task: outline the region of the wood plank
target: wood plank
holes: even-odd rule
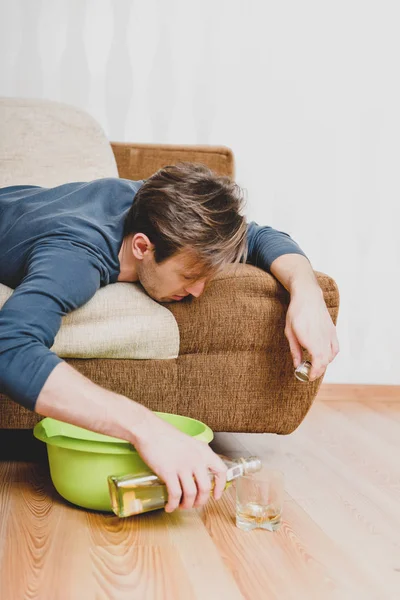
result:
[[[11,492],[12,482],[15,476],[16,467],[16,463],[6,462],[0,462],[0,565],[2,564],[7,537],[7,524],[10,517],[11,505]]]
[[[43,466],[25,462],[21,467],[25,467],[25,481],[14,482],[12,486],[9,515],[6,521],[7,533],[7,541],[0,566],[1,598],[22,598],[59,599],[84,597],[90,599],[96,597],[96,586],[92,577],[89,546],[84,524],[86,519],[85,512],[71,507],[61,501],[46,477],[47,471]]]
[[[400,435],[391,440],[387,437],[379,439],[371,424],[371,430],[366,430],[357,419],[351,419],[348,414],[336,410],[330,405],[319,405],[318,410],[310,411],[310,417],[304,425],[304,429],[309,431],[315,444],[321,446],[321,452],[329,454],[332,460],[336,460],[345,468],[344,473],[350,473],[352,480],[352,487],[360,486],[369,497],[375,499],[378,504],[385,502],[386,509],[396,520],[400,519],[400,511],[398,510],[400,477],[400,462],[398,458],[400,450]],[[352,405],[348,411],[355,410]]]
[[[96,546],[91,548],[91,554],[94,572],[94,578],[98,581],[100,590],[96,595],[96,600],[120,600],[169,598],[179,600],[194,600],[198,598],[182,563],[178,548],[170,546],[144,545],[126,546],[111,545],[111,546]]]
[[[232,573],[225,563],[213,538],[204,526],[202,518],[204,509],[185,510],[175,511],[169,514],[166,519],[170,538],[175,547],[179,548],[180,559],[184,566],[199,600],[205,599],[220,600],[225,597],[234,600],[244,600]],[[214,500],[210,499],[208,505],[217,504]]]
[[[337,412],[352,425],[360,427],[365,431],[368,438],[372,440],[380,447],[380,440],[400,450],[400,437],[399,433],[400,409],[400,403],[392,402],[387,403],[367,401],[361,401],[348,402],[339,401],[326,404],[330,409]]]
[[[370,589],[370,583],[358,569],[343,556],[338,548],[289,495],[286,496],[283,521],[280,530],[273,533],[260,529],[249,532],[244,532],[234,526],[235,502],[235,491],[231,487],[224,495],[220,502],[206,505],[204,509],[204,522],[236,580],[245,598],[251,599],[282,598],[286,600],[319,599],[353,599],[358,596],[368,598],[367,594]]]
[[[347,563],[355,563],[368,585],[371,595],[362,597],[390,598],[399,585],[400,550],[399,546],[400,532],[397,494],[386,480],[397,481],[400,463],[391,459],[391,449],[387,446],[387,458],[379,451],[381,463],[378,467],[375,445],[358,447],[363,436],[357,435],[357,427],[352,428],[352,435],[347,431],[342,432],[333,420],[330,409],[321,404],[313,407],[306,421],[297,431],[286,439],[287,443],[281,456],[276,455],[271,465],[281,468],[286,474],[286,489],[336,545],[341,547]],[[263,454],[262,434],[236,434],[242,444],[247,443],[249,450]]]
[[[367,403],[367,406],[384,417],[388,418],[394,423],[400,423],[400,409],[399,405],[392,402],[380,402],[379,404],[371,402],[372,403]]]
[[[336,384],[322,383],[317,395],[315,401],[360,401],[383,402],[391,401],[392,402],[400,402],[400,385],[385,385],[351,384]]]
[[[218,503],[211,498],[203,509],[179,510],[167,515],[163,510],[121,520],[114,515],[79,509],[61,499],[52,487],[47,464],[0,461],[0,599],[39,598],[43,600],[107,599],[184,600],[266,599],[325,600],[398,600],[400,587],[400,460],[400,404],[394,398],[373,400],[355,395],[349,402],[338,398],[315,403],[301,426],[289,437],[267,434],[217,433],[211,445],[216,452],[234,457],[260,455],[265,463],[284,472],[286,484],[283,524],[278,533],[259,530],[244,533],[235,526],[235,486],[230,487]]]
[[[92,545],[92,557],[96,565],[101,563],[103,575],[108,571],[108,579],[113,580],[115,571],[127,582],[131,582],[130,589],[145,598],[145,584],[140,588],[139,582],[152,580],[154,585],[154,597],[180,598],[184,600],[192,598],[206,598],[218,600],[226,594],[234,600],[241,600],[242,597],[231,574],[226,567],[213,542],[203,525],[197,509],[192,510],[178,510],[168,514],[163,509],[124,519],[119,519],[115,516],[88,513],[88,520]],[[142,568],[148,571],[143,574],[136,572],[133,564],[142,562]],[[179,590],[169,586],[169,579],[180,582]],[[115,580],[113,593],[121,593]],[[160,564],[160,568],[151,563],[151,557]],[[146,588],[146,595],[151,592]]]

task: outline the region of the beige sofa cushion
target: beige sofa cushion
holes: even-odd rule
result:
[[[51,187],[70,182],[91,180],[106,177],[118,177],[118,172],[112,149],[99,124],[89,115],[80,109],[64,104],[47,100],[8,98],[0,98],[0,187],[25,184]],[[100,289],[88,304],[65,317],[52,349],[61,357],[102,358],[164,359],[177,357],[179,352],[179,335],[177,322],[171,312],[150,298],[139,284],[116,283]],[[13,291],[0,284],[2,305]]]
[[[32,99],[0,98],[0,187],[25,184],[52,187],[70,182],[87,181],[104,177],[118,177],[118,171],[112,149],[99,124],[89,115],[80,109],[56,102]]]
[[[65,358],[160,359],[176,358],[179,353],[179,330],[176,320],[169,310],[152,300],[139,284],[118,282],[99,289],[88,303],[63,317],[62,324],[51,349],[59,356]],[[12,294],[13,290],[0,283],[0,309]]]

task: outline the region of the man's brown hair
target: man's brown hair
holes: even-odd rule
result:
[[[194,256],[203,266],[204,271],[216,271],[230,263],[247,262],[247,224],[242,212],[245,203],[242,189],[229,177],[219,175],[203,164],[187,162],[182,162],[175,165],[169,165],[159,170],[145,181],[136,194],[134,201],[126,217],[124,235],[141,232],[146,235],[155,247],[155,259],[157,263],[163,262],[181,250],[188,249],[194,252]]]

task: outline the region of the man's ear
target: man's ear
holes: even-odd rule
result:
[[[145,234],[141,233],[137,233],[133,235],[131,245],[132,252],[136,259],[142,260],[146,254],[153,253],[155,246],[151,243],[149,239]]]

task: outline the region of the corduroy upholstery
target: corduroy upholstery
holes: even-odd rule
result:
[[[290,295],[273,276],[249,264],[228,267],[213,280],[200,298],[164,304],[174,315],[180,330],[180,353],[177,359],[160,360],[98,359],[68,359],[69,364],[98,384],[136,400],[153,410],[178,413],[205,421],[214,431],[269,432],[288,434],[298,427],[312,404],[323,378],[311,383],[301,383],[293,376],[293,366],[288,343],[284,335],[285,317]],[[207,146],[191,147],[182,146],[116,143],[112,145],[121,177],[136,180],[146,178],[162,166],[185,160],[203,162],[219,173],[234,176],[233,154],[228,148]],[[0,395],[0,427],[12,429],[31,428],[42,417],[23,408]],[[315,272],[329,311],[335,324],[338,316],[339,294],[335,281],[326,274]]]

